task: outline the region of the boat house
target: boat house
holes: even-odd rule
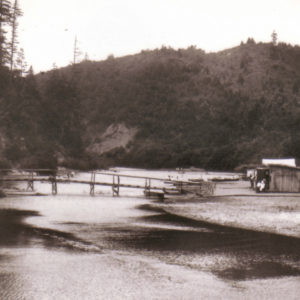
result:
[[[300,192],[300,168],[280,165],[271,165],[269,167],[268,166],[270,179],[269,184],[269,191],[272,192]]]
[[[261,174],[260,178],[261,177],[265,178],[266,184],[266,190],[270,192],[300,192],[300,168],[296,166],[295,159],[263,159],[263,167],[257,169],[258,175]]]

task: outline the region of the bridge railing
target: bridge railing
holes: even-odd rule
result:
[[[52,194],[57,194],[57,183],[65,183],[90,184],[90,195],[95,195],[95,185],[110,186],[112,189],[113,196],[119,196],[120,192],[120,188],[125,188],[144,189],[146,196],[150,190],[163,190],[163,184],[156,186],[151,183],[155,180],[162,183],[166,180],[162,178],[158,178],[120,174],[105,172],[93,171],[89,172],[92,176],[88,179],[74,178],[70,174],[74,173],[74,171],[65,171],[49,169],[0,169],[0,182],[27,182],[27,191],[34,191],[34,182],[49,182],[52,186]],[[121,178],[140,180],[138,183],[128,182],[121,181]]]
[[[165,193],[167,189],[170,192],[175,191],[183,193],[184,191],[202,194],[212,194],[215,187],[208,183],[202,183],[196,184],[189,181],[181,181],[162,178],[123,174],[112,172],[90,171],[90,178],[75,177],[70,175],[75,172],[69,170],[39,169],[23,169],[19,170],[15,169],[0,169],[0,182],[27,182],[27,191],[34,191],[34,182],[47,182],[51,184],[52,188],[52,194],[56,195],[58,191],[57,186],[58,183],[88,184],[90,187],[90,195],[95,195],[95,186],[106,186],[111,187],[113,196],[119,196],[120,192],[120,188],[125,188],[144,189],[145,196],[154,194]]]

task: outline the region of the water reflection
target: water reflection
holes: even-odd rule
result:
[[[23,247],[32,245],[34,242],[35,246],[41,244],[47,248],[59,248],[79,251],[83,249],[85,250],[89,249],[90,243],[80,239],[71,233],[51,229],[34,227],[23,222],[25,217],[40,216],[38,212],[34,211],[30,211],[10,209],[2,209],[0,212],[0,246],[4,246],[15,247],[19,246]],[[90,249],[99,250],[98,248],[90,247]]]
[[[163,260],[171,261],[176,264],[176,258],[178,254],[186,256],[186,260],[181,260],[177,263],[187,262],[192,254],[200,257],[206,255],[214,256],[213,260],[219,257],[231,257],[230,264],[212,266],[211,271],[215,274],[223,278],[237,280],[286,276],[300,276],[300,240],[296,238],[217,225],[205,222],[192,220],[187,218],[162,212],[151,216],[147,216],[136,218],[136,222],[142,222],[168,225],[169,229],[161,229],[141,226],[124,228],[106,228],[110,233],[107,238],[115,247],[132,249],[160,257]],[[200,270],[204,268],[201,264],[201,258],[197,262],[197,266]],[[182,229],[172,229],[172,226],[182,227]],[[143,210],[148,206],[142,206]]]

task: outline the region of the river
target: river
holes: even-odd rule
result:
[[[300,268],[299,263],[300,251],[300,239],[210,224],[167,212],[156,202],[143,197],[142,191],[121,189],[121,197],[112,197],[110,189],[97,187],[95,197],[89,196],[89,186],[58,185],[58,196],[11,196],[0,199],[0,299],[174,299],[298,299],[300,288]],[[130,170],[119,169],[121,173],[168,178],[168,176],[190,176],[173,172]],[[40,192],[50,192],[49,184],[35,184],[35,189]],[[194,177],[210,175],[192,173]],[[89,175],[80,173],[81,178]]]

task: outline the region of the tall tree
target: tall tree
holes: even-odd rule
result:
[[[24,50],[22,47],[17,53],[17,57],[15,62],[16,66],[20,74],[20,76],[22,76],[26,73],[27,67],[27,63],[25,59]]]
[[[277,40],[278,36],[275,30],[274,29],[271,35],[272,40],[272,44],[275,46],[277,44]]]
[[[80,50],[78,44],[78,40],[76,35],[75,37],[74,43],[73,54],[73,64],[75,65],[78,61],[79,56],[82,54]]]
[[[12,10],[11,17],[11,39],[9,47],[10,54],[9,57],[10,70],[12,71],[12,70],[14,66],[14,59],[15,55],[17,52],[17,46],[18,42],[17,38],[18,36],[17,32],[18,24],[18,20],[17,22],[18,17],[22,16],[22,12],[19,7],[18,4],[18,0],[15,0],[14,3]]]
[[[8,24],[9,25],[11,14],[11,3],[7,0],[0,0],[0,66],[3,66],[8,60],[7,40],[6,37],[7,32],[6,28]]]

